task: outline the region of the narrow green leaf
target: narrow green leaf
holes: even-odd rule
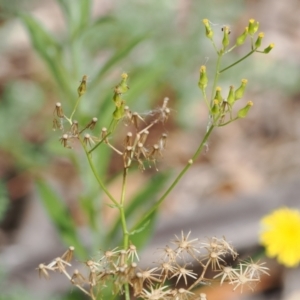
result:
[[[54,224],[61,238],[66,245],[67,246],[74,246],[76,250],[76,254],[82,259],[87,257],[85,248],[81,243],[77,236],[76,227],[70,214],[64,202],[60,198],[49,186],[45,181],[41,180],[37,180],[36,185],[40,198],[43,203],[50,218]]]
[[[143,222],[139,228],[133,231],[135,233],[130,235],[130,242],[132,243],[139,249],[143,248],[148,241],[149,243],[150,238],[153,234],[155,227],[156,219],[158,211],[155,211],[150,215],[148,219]]]
[[[73,99],[73,87],[70,87],[68,73],[67,75],[66,70],[63,66],[62,53],[62,47],[54,37],[48,32],[47,32],[39,22],[29,15],[25,14],[19,14],[20,17],[28,32],[34,48],[40,56],[44,61],[52,74],[53,77],[63,93],[67,95],[71,99]]]
[[[125,47],[119,51],[116,52],[105,64],[94,77],[93,81],[90,84],[90,88],[98,84],[98,83],[103,77],[111,67],[115,66],[115,65],[129,54],[139,43],[147,38],[147,37],[146,33],[145,35],[139,36],[133,39],[132,41],[128,43],[126,47]]]
[[[71,39],[72,41],[76,38],[77,38],[80,33],[84,31],[84,30],[89,24],[91,18],[90,17],[91,8],[92,2],[91,0],[80,0],[76,1],[70,0],[57,0],[57,2],[61,7],[62,11],[63,11]]]

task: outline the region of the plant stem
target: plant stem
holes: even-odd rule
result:
[[[216,69],[213,85],[211,95],[210,107],[212,107],[214,98],[215,96],[215,92],[218,80],[220,73],[219,71],[220,67],[221,60],[222,54],[218,54],[218,58],[216,64]]]
[[[256,52],[256,49],[258,48],[255,48],[246,55],[234,63],[225,68],[220,71],[219,70],[219,74],[225,71],[239,63],[248,57],[255,52]]]
[[[214,125],[210,125],[210,126],[203,139],[201,143],[191,159],[184,168],[178,175],[166,191],[150,210],[137,222],[131,230],[132,231],[136,230],[143,223],[154,213],[174,188],[193,163],[193,161],[197,159],[202,150],[206,143],[214,127]]]
[[[123,173],[122,191],[121,192],[120,206],[119,211],[120,209],[120,216],[122,225],[123,235],[123,246],[125,250],[127,250],[129,241],[129,234],[127,228],[125,212],[124,206],[125,198],[126,187],[127,181],[128,169],[129,168],[125,167]]]
[[[80,137],[79,139],[85,152],[91,169],[99,185],[104,192],[115,205],[119,208],[120,206],[119,204],[109,192],[100,178],[97,173],[96,169],[92,160],[91,155],[88,151],[85,144],[84,143],[81,139]]]
[[[73,116],[75,113],[80,101],[81,97],[79,96],[76,102],[73,110],[69,119],[71,122],[72,124],[72,120]]]

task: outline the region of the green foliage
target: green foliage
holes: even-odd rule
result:
[[[55,226],[58,231],[66,246],[74,246],[78,252],[78,256],[82,259],[86,258],[87,253],[84,247],[78,238],[75,225],[66,206],[61,198],[51,189],[47,183],[41,180],[37,180],[36,183],[37,189],[41,199],[46,209],[48,214]]]

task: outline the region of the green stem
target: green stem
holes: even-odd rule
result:
[[[187,171],[195,160],[196,160],[201,152],[207,141],[215,125],[211,125],[205,135],[201,143],[192,158],[184,168],[178,175],[166,191],[150,210],[135,224],[131,231],[133,231],[140,227],[153,213],[153,212],[157,210],[157,209],[174,188]]]
[[[86,146],[83,141],[79,138],[80,141],[83,147],[85,152],[91,169],[99,185],[104,192],[115,205],[119,208],[120,206],[119,204],[110,193],[107,189],[97,173],[96,169],[92,160],[91,155],[88,151],[86,147]]]
[[[222,54],[218,54],[218,58],[216,64],[216,69],[213,85],[212,89],[211,96],[210,106],[212,107],[214,98],[215,96],[215,92],[218,80],[220,74],[219,70],[221,61]]]
[[[121,221],[123,233],[123,247],[126,251],[128,249],[129,241],[129,234],[127,228],[126,220],[125,211],[124,205],[125,201],[126,188],[127,182],[128,168],[125,167],[123,173],[123,177],[121,195],[120,204],[119,208]],[[124,284],[125,292],[125,298],[126,300],[130,300],[129,285],[130,284],[126,283]]]
[[[128,172],[128,168],[125,167],[124,169],[123,176],[122,189],[121,193],[120,206],[120,215],[123,233],[123,246],[125,250],[127,250],[129,242],[129,234],[127,228],[125,212],[124,204],[125,202],[125,197],[127,178]]]
[[[255,52],[256,52],[256,49],[258,48],[255,48],[246,55],[234,63],[225,68],[218,72],[221,73],[225,71],[239,63],[248,57]]]
[[[79,96],[76,102],[73,110],[69,119],[71,122],[72,124],[72,120],[73,116],[75,113],[80,101],[81,97]]]
[[[105,140],[112,132],[108,132],[94,147],[87,152],[90,154],[101,144],[102,144],[103,140],[104,142]]]

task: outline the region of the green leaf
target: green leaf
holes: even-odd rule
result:
[[[102,79],[109,69],[116,65],[116,64],[128,55],[132,50],[132,49],[136,47],[139,43],[147,38],[147,37],[146,33],[144,35],[136,37],[129,42],[128,42],[127,46],[122,49],[121,49],[114,54],[104,65],[94,77],[93,81],[90,84],[90,88],[93,88],[93,86],[97,85],[100,80]]]
[[[49,69],[58,86],[59,86],[63,93],[67,95],[71,99],[73,99],[74,92],[73,91],[73,87],[70,86],[69,81],[69,77],[66,70],[63,66],[62,51],[62,47],[54,37],[48,32],[47,32],[39,22],[29,15],[25,14],[19,14],[22,21],[28,31],[33,47],[44,61]]]
[[[41,180],[37,180],[36,185],[38,192],[43,203],[50,218],[54,224],[61,238],[66,245],[67,246],[74,246],[76,254],[82,259],[88,257],[85,249],[78,238],[75,225],[68,209],[64,202],[60,198],[49,186],[45,181]]]
[[[57,0],[58,4],[60,5],[65,17],[69,30],[69,34],[71,38],[71,40],[74,40],[79,34],[85,30],[85,29],[89,24],[90,20],[90,16],[92,1],[90,0],[79,0],[75,1],[71,0]]]
[[[149,241],[151,236],[152,236],[155,228],[156,218],[158,211],[154,211],[141,225],[141,226],[132,232],[130,236],[130,242],[136,246],[139,249],[143,248]]]

